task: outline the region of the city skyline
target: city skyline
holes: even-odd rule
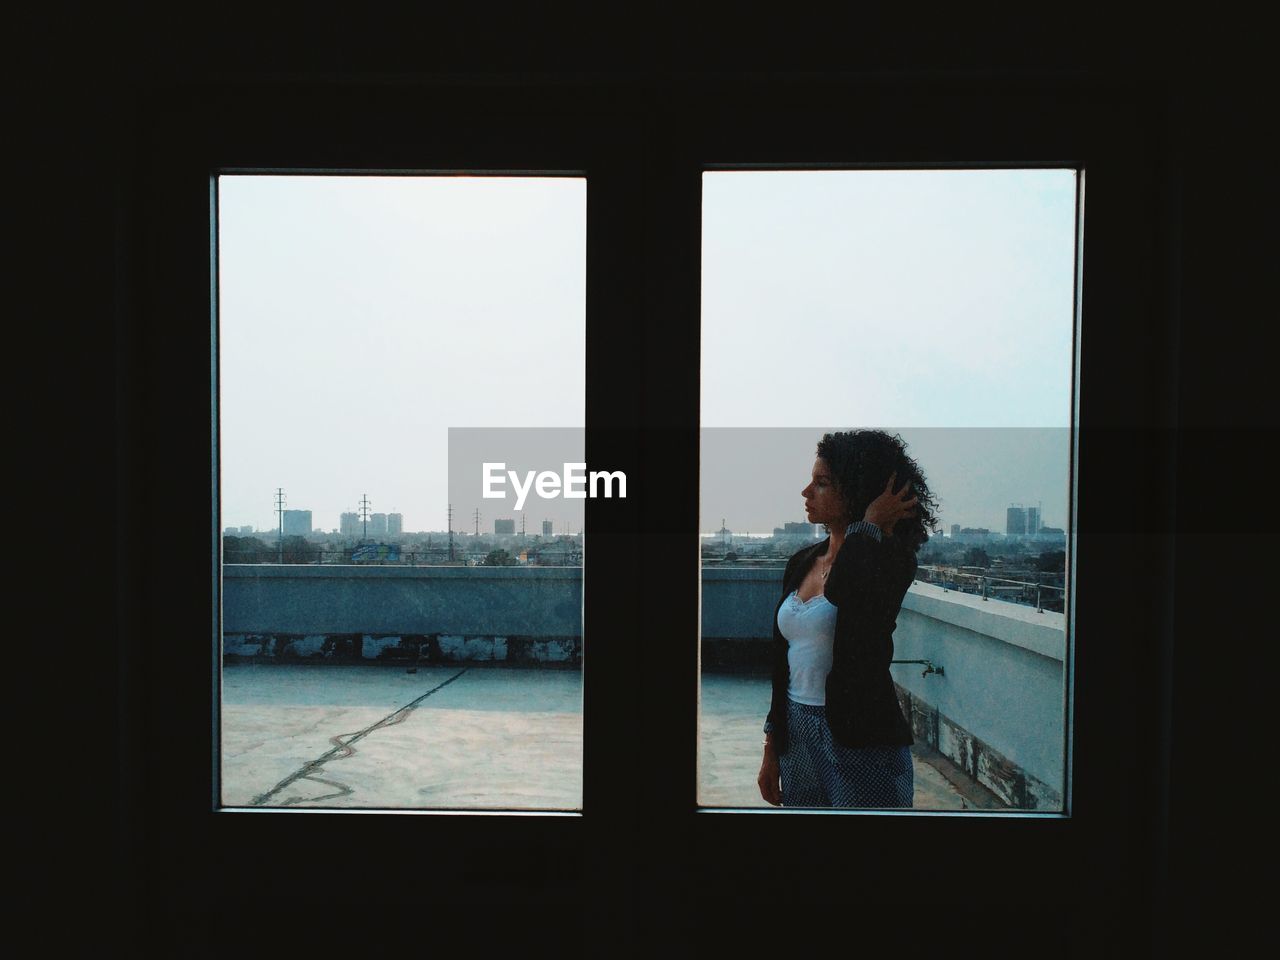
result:
[[[482,528],[487,522],[488,527],[480,530],[480,536],[521,535],[519,512],[512,514],[481,517]],[[939,520],[935,537],[951,537],[951,526],[956,525],[963,529],[985,529],[995,535],[1006,535],[1004,525],[970,523],[959,520]],[[728,533],[733,536],[771,537],[786,524],[803,524],[817,529],[821,525],[811,524],[799,516],[781,518],[768,530],[741,530],[728,527]],[[224,518],[222,529],[225,535],[240,535],[279,534],[279,525],[274,523],[269,526],[261,527],[250,524],[227,523]],[[526,516],[525,537],[575,535],[581,532],[575,528],[567,531],[557,523],[549,535],[543,531],[543,520],[532,521]],[[446,528],[418,528],[406,523],[398,533],[402,535],[447,534]],[[313,523],[310,533],[320,535],[341,535],[342,520],[340,514],[339,523],[331,527]],[[516,528],[514,534],[496,534],[492,529],[495,520],[511,520]],[[475,522],[468,516],[468,523],[453,528],[454,535],[475,535]],[[1065,519],[1057,523],[1048,522],[1041,516],[1040,529],[1065,529]],[[724,529],[699,529],[699,537],[713,537],[723,535]],[[1005,507],[1025,507],[1030,505],[1014,503]],[[396,515],[388,512],[387,517]],[[727,518],[723,518],[727,528]],[[291,535],[286,529],[286,536]]]

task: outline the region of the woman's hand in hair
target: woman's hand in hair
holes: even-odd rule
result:
[[[911,485],[909,480],[901,490],[895,492],[894,487],[896,476],[896,470],[890,477],[884,491],[869,504],[862,519],[875,524],[887,535],[891,535],[894,526],[898,520],[913,515],[917,499],[914,495],[907,499]]]

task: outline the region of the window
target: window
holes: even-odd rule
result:
[[[818,438],[849,428],[862,431],[859,457],[874,457],[874,440],[899,444],[918,465],[935,527],[914,551],[919,567],[897,613],[891,676],[914,767],[895,773],[896,793],[844,795],[859,806],[904,805],[919,810],[1065,810],[1068,625],[1066,616],[1076,272],[1077,171],[1069,169],[834,170],[712,171],[703,176],[701,479],[702,639],[699,800],[712,807],[764,807],[755,776],[761,765],[759,730],[770,703],[771,622],[786,559],[827,536],[828,525],[804,508],[819,495],[809,478]],[[837,613],[814,583],[797,587],[778,610],[778,624],[795,631],[790,688],[800,726],[825,713],[830,650],[803,630],[824,622],[834,633]],[[783,778],[797,781],[793,806],[827,805],[826,784],[802,794],[799,760],[786,758]],[[846,788],[860,788],[869,777],[852,773]],[[861,467],[846,465],[852,490]]]
[[[1000,929],[1028,938],[1078,918],[1093,931],[1149,884],[1146,839],[1133,831],[1134,815],[1156,801],[1154,684],[1135,684],[1161,649],[1162,626],[1134,575],[1161,555],[1131,498],[1114,498],[1115,470],[1157,510],[1170,502],[1171,483],[1145,429],[1166,413],[1171,338],[1148,283],[1163,268],[1152,249],[1151,115],[1134,114],[1126,97],[1082,106],[1067,96],[1026,92],[1016,102],[937,89],[911,97],[834,81],[738,97],[681,85],[674,97],[650,88],[625,91],[603,112],[585,87],[540,87],[503,97],[479,85],[428,94],[402,86],[344,98],[331,89],[185,91],[141,108],[122,257],[130,285],[123,319],[126,522],[152,514],[159,481],[189,492],[199,511],[170,511],[154,528],[140,524],[123,578],[133,604],[123,652],[128,699],[124,792],[139,901],[221,926],[247,902],[272,904],[283,925],[318,904],[319,869],[346,896],[353,878],[377,877],[389,917],[427,908],[453,918],[530,924],[578,907],[584,924],[565,936],[593,940],[627,930],[671,938],[714,917],[728,930],[749,930],[776,913],[776,892],[796,850],[812,851],[808,881],[821,910],[921,900],[942,888],[960,916],[979,917],[993,900],[1009,906]],[[1090,334],[1079,342],[1076,591],[1070,808],[1076,815],[712,815],[697,813],[698,508],[700,183],[705,170],[725,163],[932,166],[992,159],[1017,165],[1088,166],[1088,268],[1079,297]],[[220,814],[209,747],[214,735],[218,637],[192,635],[211,619],[218,588],[215,435],[203,433],[203,412],[215,409],[217,376],[203,379],[210,352],[210,170],[584,173],[592,188],[586,216],[586,457],[628,473],[627,501],[588,500],[584,523],[602,549],[585,557],[584,637],[599,639],[583,662],[583,815]]]
[[[222,540],[222,653],[219,757],[222,805],[241,808],[581,809],[582,524],[535,492],[517,502],[482,500],[480,463],[456,437],[484,436],[489,459],[536,455],[554,426],[574,440],[558,460],[580,461],[584,372],[583,322],[586,184],[581,178],[232,176],[218,178],[218,343]]]

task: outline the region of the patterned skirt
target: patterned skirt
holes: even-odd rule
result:
[[[788,748],[779,758],[783,806],[798,807],[908,808],[913,806],[913,771],[910,750],[907,746],[846,747],[834,741],[826,720],[826,707],[801,704],[788,698]]]

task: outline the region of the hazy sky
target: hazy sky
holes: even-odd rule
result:
[[[584,417],[586,182],[579,178],[223,177],[219,181],[221,437],[224,525],[274,527],[273,492],[284,486],[290,508],[311,509],[315,527],[328,530],[367,493],[376,512],[403,512],[407,530],[445,528],[449,427],[575,427]],[[769,434],[810,449],[823,429],[877,425],[902,431],[944,500],[943,521],[1002,529],[1008,503],[1043,501],[1046,524],[1065,526],[1067,431],[1070,418],[1075,172],[1070,170],[882,171],[709,173],[704,176],[702,426],[810,428]],[[795,494],[770,493],[733,508],[704,483],[702,528],[749,531],[803,518],[798,494],[813,460],[798,453]]]
[[[945,427],[1068,426],[1070,410],[1075,172],[1067,170],[722,172],[704,174],[702,425],[711,426],[883,425]]]
[[[290,507],[312,510],[314,527],[328,530],[367,493],[375,512],[403,512],[406,529],[444,529],[447,520],[447,428],[468,426],[582,426],[585,407],[585,180],[578,178],[223,177],[219,178],[219,237],[223,524],[274,528],[273,490],[284,486]]]
[[[713,172],[703,177],[702,427],[812,428],[759,435],[765,445],[796,447],[793,491],[776,481],[766,502],[792,504],[790,512],[767,526],[757,511],[741,509],[735,524],[725,485],[710,489],[705,455],[701,530],[717,530],[722,513],[732,531],[766,531],[784,519],[803,521],[802,497],[817,439],[828,429],[875,427],[901,433],[942,501],[942,522],[1004,531],[1006,506],[1042,502],[1044,524],[1065,527],[1069,454],[1075,227],[1075,170]],[[757,460],[771,478],[778,471],[764,450]]]

